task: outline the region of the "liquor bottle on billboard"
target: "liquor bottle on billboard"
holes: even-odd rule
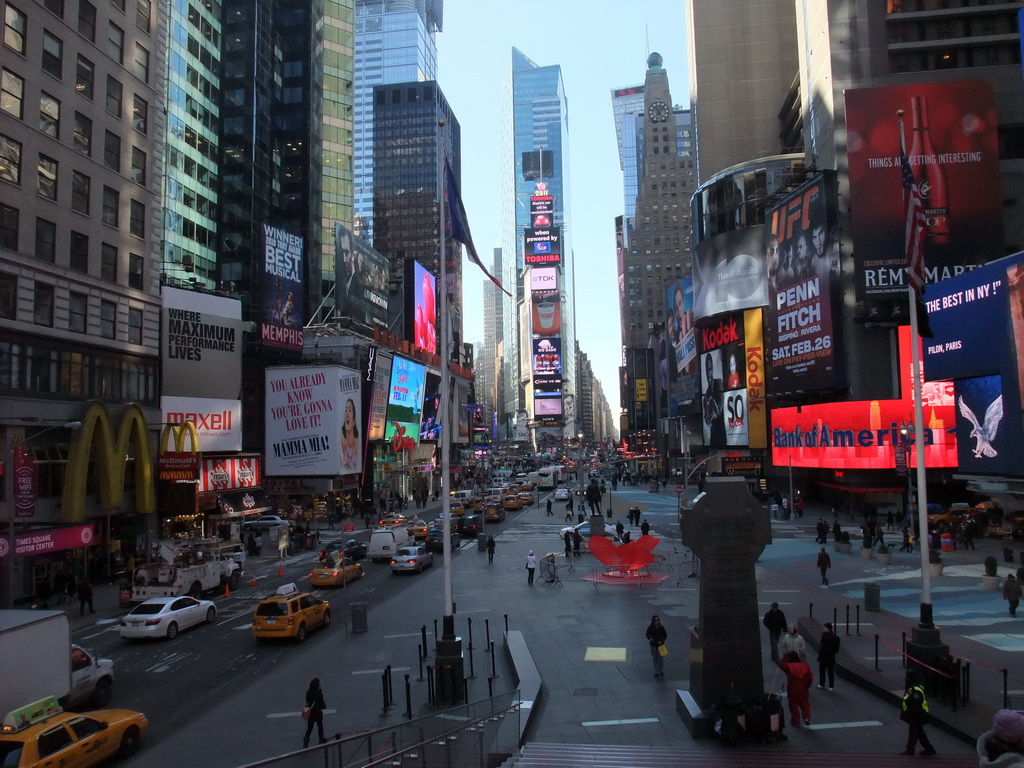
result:
[[[949,191],[946,175],[932,142],[927,97],[923,96],[911,96],[913,136],[910,150],[908,156],[921,197],[927,224],[927,236],[932,242],[947,243],[950,235],[950,222]]]

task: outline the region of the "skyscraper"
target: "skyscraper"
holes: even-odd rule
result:
[[[645,99],[644,94],[644,84],[613,89],[611,93],[613,117],[620,165],[624,178],[624,224],[626,233],[632,227],[637,193],[637,144],[638,118],[643,116]]]
[[[503,337],[503,292],[490,280],[484,279],[483,286],[484,341],[482,355],[478,355],[476,362],[477,390],[479,402],[484,408],[484,419],[489,434],[493,416],[501,411],[500,393],[498,387],[500,379],[497,368],[500,364],[499,348]],[[501,275],[502,251],[500,247],[494,248],[491,274]]]
[[[376,85],[437,80],[437,54],[435,34],[442,29],[443,9],[441,0],[356,0],[355,59],[355,87],[353,165],[355,176],[353,232],[367,243],[373,243],[373,194],[374,174],[373,151],[373,90]]]

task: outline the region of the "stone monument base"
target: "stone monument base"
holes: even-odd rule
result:
[[[709,711],[703,711],[689,691],[684,689],[677,689],[675,698],[676,704],[676,710],[693,740],[715,738],[714,727],[715,716]]]

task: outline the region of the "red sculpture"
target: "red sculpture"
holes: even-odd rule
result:
[[[601,562],[622,572],[634,572],[654,562],[653,550],[660,542],[659,538],[649,535],[644,535],[637,540],[616,546],[613,542],[602,536],[595,536],[590,539],[589,546],[595,557]]]

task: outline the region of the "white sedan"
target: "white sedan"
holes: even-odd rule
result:
[[[566,488],[557,488],[554,492],[554,502],[565,502],[570,500],[570,491]]]
[[[179,631],[200,623],[212,623],[216,616],[216,605],[210,600],[198,600],[188,596],[172,597],[152,598],[136,606],[120,620],[119,634],[122,639],[139,639],[165,637],[170,640],[176,637]]]

